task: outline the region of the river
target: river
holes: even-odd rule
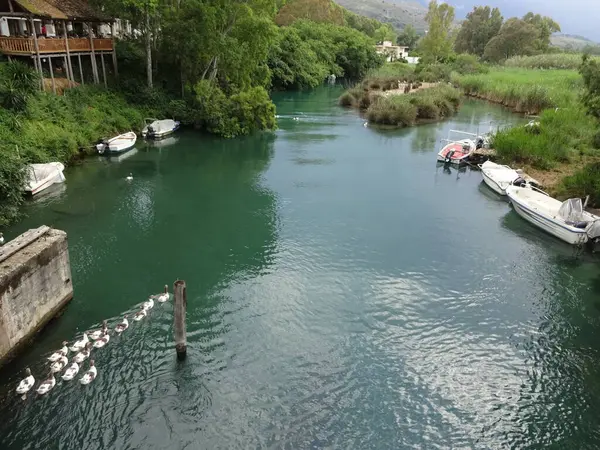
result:
[[[231,141],[183,131],[172,145],[153,147],[140,143],[137,152],[122,160],[92,159],[66,172],[67,184],[28,206],[29,217],[4,233],[8,238],[42,223],[68,231],[75,297],[62,316],[53,322],[24,353],[0,371],[0,444],[1,449],[109,449],[326,448],[353,449],[454,448],[598,448],[600,435],[600,272],[597,258],[577,251],[523,222],[504,201],[483,186],[479,172],[436,167],[435,154],[449,129],[476,129],[479,122],[509,123],[521,120],[498,106],[467,100],[458,115],[447,122],[394,131],[373,130],[355,113],[335,106],[341,90],[331,87],[307,93],[277,94],[279,131]],[[107,318],[113,327],[119,317],[178,278],[186,280],[188,289],[188,359],[178,364],[172,339],[173,304],[156,305],[150,316],[93,354],[100,374],[90,386],[61,382],[44,398],[30,395],[24,402],[13,393],[26,365],[42,380],[47,353]]]

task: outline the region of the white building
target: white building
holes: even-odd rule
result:
[[[393,45],[392,41],[384,41],[380,44],[376,45],[376,51],[378,54],[385,55],[388,62],[396,61],[401,59],[405,59],[408,57],[408,53],[409,47]]]

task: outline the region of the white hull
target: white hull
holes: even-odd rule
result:
[[[483,179],[487,186],[500,195],[506,196],[506,189],[510,186],[520,177],[519,173],[510,167],[497,164],[488,161],[478,166],[481,170]]]
[[[134,147],[137,139],[137,135],[131,131],[120,135],[111,139],[106,142],[97,145],[97,149],[100,154],[116,154],[124,152]]]
[[[144,138],[157,139],[161,139],[167,137],[179,128],[180,123],[171,119],[158,120],[154,119],[146,119],[146,125],[142,131],[142,135]]]
[[[533,203],[525,201],[523,196],[519,196],[520,190],[528,188],[511,187],[507,189],[507,194],[516,212],[523,218],[532,224],[552,235],[572,245],[578,245],[585,244],[589,238],[586,230],[567,225],[558,215],[552,215],[538,207]],[[558,201],[548,197],[549,201],[553,201],[561,205]],[[558,214],[558,207],[556,209]]]
[[[491,178],[484,172],[482,170],[482,176],[485,183],[490,188],[499,195],[506,196],[506,190],[504,189],[500,186]]]
[[[43,191],[56,183],[61,183],[65,181],[65,178],[63,174],[64,166],[61,162],[52,162],[54,163],[40,164],[31,164],[29,167],[29,180],[25,190],[28,194],[35,195]]]

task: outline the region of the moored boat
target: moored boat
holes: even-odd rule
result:
[[[438,154],[437,160],[442,162],[454,164],[464,164],[474,151],[475,151],[476,145],[474,141],[470,139],[463,139],[456,141],[451,141],[442,148]]]
[[[510,186],[506,188],[506,192],[515,210],[521,217],[545,231],[572,245],[580,245],[590,242],[598,243],[600,239],[600,217],[584,211],[581,199],[571,199],[561,202],[535,189],[528,187]]]
[[[24,190],[31,195],[36,195],[56,183],[61,183],[65,181],[65,178],[63,174],[64,166],[61,162],[50,162],[52,163],[38,164],[30,164],[28,167],[28,180]]]
[[[97,150],[101,154],[121,153],[133,148],[136,142],[137,138],[136,134],[132,131],[125,133],[108,140],[106,140],[96,145]]]
[[[500,195],[506,195],[506,188],[516,183],[521,177],[517,171],[505,165],[500,165],[491,161],[487,161],[479,165],[485,183],[494,191]]]
[[[169,119],[165,119],[161,120],[152,118],[146,118],[145,121],[145,125],[142,131],[142,136],[146,138],[153,139],[160,139],[167,136],[171,134],[179,128],[180,122]]]

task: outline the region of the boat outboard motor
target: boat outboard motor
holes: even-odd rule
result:
[[[600,251],[600,220],[595,220],[589,227],[587,231],[588,238],[588,244],[593,252],[596,252]]]
[[[445,161],[447,163],[451,162],[452,156],[454,155],[455,151],[456,150],[451,150],[446,154]]]
[[[476,149],[482,149],[484,146],[484,140],[480,135],[477,139],[476,144]]]
[[[107,140],[105,139],[101,139],[97,145],[96,143],[96,148],[99,153],[102,154],[106,151],[105,150],[109,147],[109,144]]]
[[[521,177],[519,177],[513,181],[512,184],[515,186],[522,187],[526,187],[527,185],[527,181]]]

